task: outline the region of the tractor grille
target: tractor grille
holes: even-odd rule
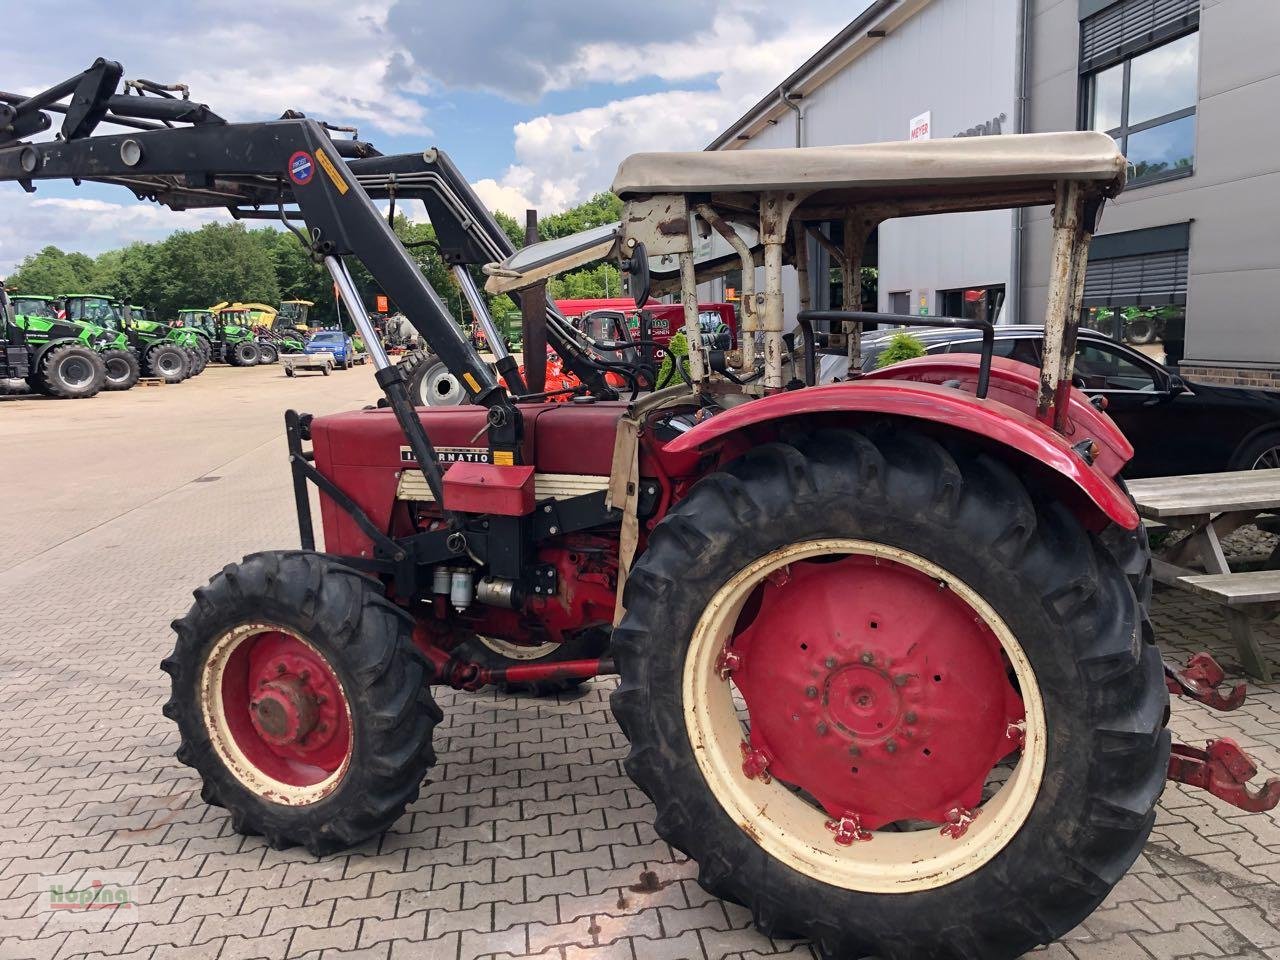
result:
[[[610,477],[566,474],[535,473],[535,498],[539,501],[547,499],[566,499],[601,492],[608,488]],[[434,497],[422,472],[417,470],[406,470],[401,473],[397,488],[396,499],[403,501],[434,501]]]

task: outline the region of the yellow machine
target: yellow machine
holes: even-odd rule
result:
[[[309,309],[314,306],[314,302],[303,300],[283,300],[281,304],[275,320],[276,325],[282,327],[288,326],[299,331],[305,332],[309,331],[308,316]]]

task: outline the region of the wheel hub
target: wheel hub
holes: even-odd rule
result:
[[[753,620],[732,639],[729,648],[739,659],[731,677],[748,705],[752,756],[766,761],[769,774],[812,795],[832,817],[854,817],[869,831],[904,819],[946,823],[953,809],[978,807],[985,781],[995,765],[1019,746],[1009,731],[1025,714],[1021,699],[1010,682],[998,640],[971,608],[945,586],[909,567],[872,557],[850,556],[832,562],[791,564],[784,576],[771,576],[757,588],[758,607]]]
[[[339,679],[323,655],[315,647],[289,632],[264,626],[245,625],[220,641],[205,667],[206,706],[212,740],[238,778],[276,802],[294,802],[294,798],[322,796],[332,788],[348,763],[352,746],[352,728],[348,705]]]
[[[899,727],[909,715],[909,723],[915,723],[919,715],[905,709],[903,692],[888,672],[873,665],[859,663],[837,667],[826,677],[823,701],[832,723],[854,741],[869,743],[885,740],[901,733]]]
[[[271,681],[260,692],[257,700],[251,702],[254,726],[265,739],[278,744],[300,744],[305,742],[308,735],[315,726],[317,707],[316,702],[302,683],[295,678],[283,681]]]

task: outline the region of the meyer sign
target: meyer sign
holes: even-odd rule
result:
[[[931,139],[931,111],[926,111],[910,119],[909,141],[926,140]]]

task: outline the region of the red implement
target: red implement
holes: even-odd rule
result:
[[[1257,773],[1257,767],[1232,738],[1222,738],[1209,742],[1204,750],[1181,744],[1174,743],[1169,762],[1168,779],[1205,789],[1215,796],[1239,808],[1252,812],[1261,812],[1273,809],[1280,803],[1280,778],[1270,778],[1259,791],[1251,789],[1247,784]]]

